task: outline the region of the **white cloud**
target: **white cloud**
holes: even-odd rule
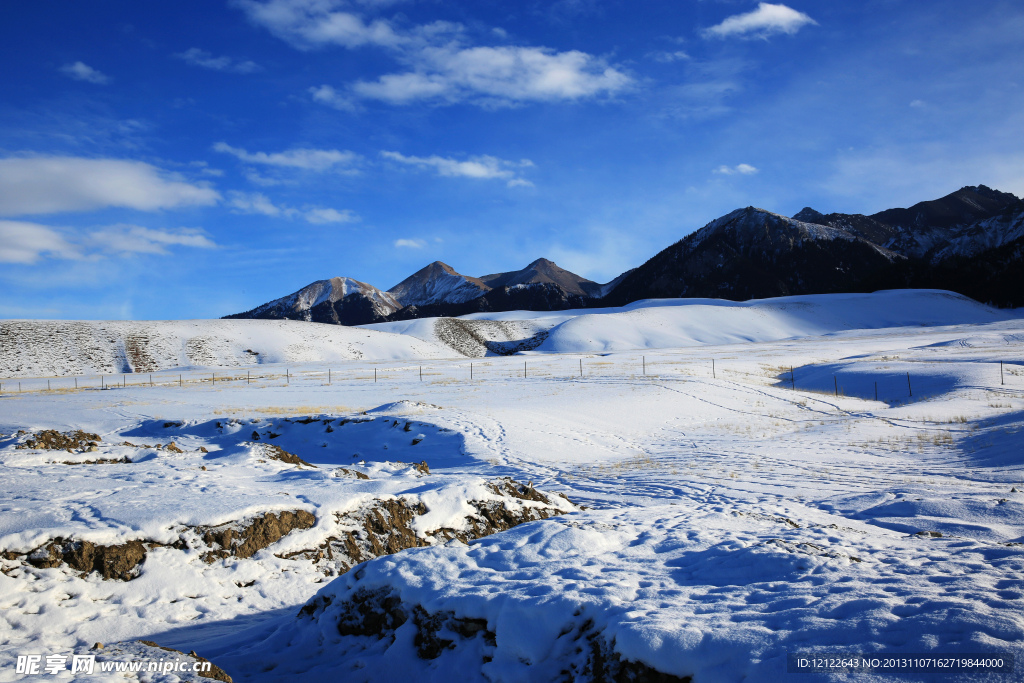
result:
[[[303,214],[306,221],[313,224],[343,223],[356,222],[359,220],[358,216],[349,210],[338,211],[332,208],[307,208]]]
[[[218,246],[200,230],[184,228],[175,231],[151,229],[135,225],[120,224],[101,228],[81,234],[71,231],[60,231],[48,226],[26,222],[0,220],[0,263],[33,264],[45,257],[68,260],[100,259],[103,255],[167,254],[169,246],[183,246],[197,248],[214,248]]]
[[[925,102],[921,100],[914,100],[910,102],[909,106],[911,107],[918,108],[922,108],[926,106]]]
[[[237,212],[251,214],[260,214],[268,216],[286,216],[293,215],[296,210],[279,207],[272,203],[270,199],[265,195],[261,193],[232,192],[229,205],[234,208]]]
[[[234,0],[251,20],[299,49],[336,45],[352,48],[374,46],[388,49],[409,68],[406,72],[387,74],[373,81],[357,81],[342,93],[328,85],[310,88],[313,100],[341,110],[353,110],[355,98],[375,99],[398,105],[428,99],[444,102],[472,101],[489,107],[531,101],[575,100],[620,92],[632,84],[631,77],[597,57],[580,51],[559,52],[544,47],[498,46],[467,47],[464,43],[462,25],[440,21],[400,31],[387,21],[379,19],[370,21],[343,9],[347,4],[340,0]],[[508,34],[494,33],[500,38]]]
[[[254,214],[291,219],[298,217],[303,219],[312,224],[345,223],[360,221],[359,216],[350,210],[341,210],[311,206],[307,206],[301,209],[282,204],[278,205],[273,203],[267,196],[261,193],[232,192],[229,203],[236,213]]]
[[[394,246],[397,248],[408,248],[421,249],[426,246],[426,242],[421,239],[399,239],[394,241]]]
[[[273,153],[260,152],[250,153],[244,149],[232,147],[223,142],[218,142],[213,147],[215,151],[231,154],[241,160],[249,163],[280,167],[286,167],[314,171],[325,171],[338,164],[349,165],[359,159],[359,155],[350,151],[328,150],[302,148]]]
[[[368,45],[396,47],[409,39],[399,35],[386,20],[365,21],[356,14],[339,10],[345,3],[340,0],[268,0],[261,2],[254,0],[235,0],[234,4],[243,10],[251,22],[267,29],[273,34],[299,49],[309,49],[331,44],[352,48]]]
[[[213,70],[243,74],[248,74],[263,70],[259,65],[251,61],[236,61],[226,56],[215,57],[210,53],[199,48],[191,48],[183,52],[172,55],[191,65]]]
[[[733,167],[722,165],[713,170],[714,173],[729,175],[741,174],[742,175],[751,175],[760,172],[757,168],[747,164],[739,164]]]
[[[0,215],[19,215],[91,210],[106,207],[121,207],[149,211],[193,205],[213,205],[220,199],[220,194],[203,183],[191,183],[144,162],[115,159],[94,159],[73,157],[0,158]]]
[[[471,157],[467,160],[460,160],[437,156],[424,157],[406,156],[396,152],[382,151],[380,156],[393,161],[422,168],[433,168],[440,176],[455,177],[464,177],[482,179],[506,179],[508,187],[527,186],[533,187],[533,182],[517,177],[517,169],[535,166],[532,161],[525,159],[515,162],[509,161],[486,155]]]
[[[313,100],[320,103],[342,111],[355,111],[356,106],[351,97],[344,95],[328,85],[308,88]]]
[[[691,58],[686,52],[680,51],[657,51],[648,53],[647,57],[655,61],[665,63],[670,63],[680,61],[690,60]]]
[[[202,230],[183,228],[176,231],[158,230],[135,225],[117,224],[89,233],[82,243],[87,247],[94,247],[108,253],[119,254],[168,254],[167,246],[183,246],[197,248],[216,248],[216,244],[206,237]]]
[[[450,102],[471,101],[492,106],[534,101],[574,100],[619,92],[633,84],[629,76],[591,55],[578,51],[557,52],[546,48],[508,46],[463,48],[448,45],[439,47],[426,47],[411,56],[413,70],[406,73],[385,75],[373,82],[359,81],[352,85],[352,92],[361,97],[401,104],[424,99],[438,99]]]
[[[715,37],[722,38],[734,36],[740,37],[765,38],[771,35],[781,33],[792,35],[805,25],[818,25],[815,21],[807,15],[784,5],[760,2],[757,9],[750,12],[729,17],[719,24],[704,30],[705,37]]]
[[[0,220],[0,263],[11,263],[32,264],[45,254],[60,258],[78,258],[78,249],[57,232],[46,226],[32,223]]]
[[[110,82],[110,77],[80,61],[78,61],[72,64],[68,64],[61,67],[61,72],[70,77],[78,80],[96,84],[105,84]]]

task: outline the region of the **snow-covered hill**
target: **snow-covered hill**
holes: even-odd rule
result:
[[[90,374],[148,372],[181,367],[237,367],[268,363],[429,358],[453,355],[447,347],[415,338],[341,326],[315,325],[292,321],[254,320],[130,321],[13,321],[0,321],[0,377],[39,377]]]
[[[997,322],[1015,317],[1013,313],[990,308],[958,294],[935,290],[895,290],[864,294],[809,295],[739,302],[716,299],[671,299],[639,301],[620,308],[588,309],[549,312],[527,311],[470,314],[452,322],[434,318],[371,325],[366,328],[409,335],[434,343],[445,344],[458,352],[478,357],[516,351],[540,353],[600,353],[641,348],[657,348],[772,341],[800,336],[825,335],[855,330]]]

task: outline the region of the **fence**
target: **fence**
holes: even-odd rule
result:
[[[43,392],[58,393],[155,387],[206,388],[289,386],[331,385],[358,382],[380,383],[433,382],[451,383],[514,379],[524,380],[634,378],[663,379],[700,377],[715,380],[736,380],[798,391],[902,403],[943,393],[963,385],[1024,390],[1024,364],[1003,362],[963,362],[958,365],[979,368],[975,378],[983,381],[965,382],[934,370],[950,368],[949,363],[904,361],[896,371],[865,372],[866,363],[782,366],[760,363],[759,373],[740,369],[751,364],[734,356],[727,359],[674,358],[664,353],[655,358],[591,356],[584,358],[554,355],[431,362],[427,364],[373,364],[357,361],[342,370],[333,367],[298,370],[260,365],[257,370],[223,369],[216,371],[167,371],[0,380],[0,395]]]

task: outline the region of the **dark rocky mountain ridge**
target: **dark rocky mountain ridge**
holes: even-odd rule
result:
[[[316,281],[292,294],[267,303],[245,312],[224,316],[225,319],[284,319],[345,325],[358,325],[380,322],[403,306],[389,294],[381,291],[371,285],[350,278],[337,277],[327,280]]]
[[[967,186],[940,199],[916,204],[908,209],[891,209],[868,216],[860,214],[823,214],[807,206],[791,219],[750,207],[727,214],[654,256],[625,279],[605,300],[605,305],[621,305],[644,298],[715,297],[737,300],[799,294],[869,291],[896,288],[943,288],[1002,306],[1024,306],[1024,288],[1003,291],[1007,283],[1021,281],[1020,253],[1024,248],[1024,203],[1013,195],[982,186]]]
[[[982,185],[965,187],[941,198],[870,215],[833,213],[823,214],[807,206],[791,218],[749,206],[719,218],[653,256],[647,262],[602,285],[576,275],[542,257],[521,270],[475,277],[463,275],[437,260],[385,292],[347,277],[318,281],[289,296],[228,318],[283,318],[348,325],[426,317],[458,316],[476,312],[519,310],[553,310],[622,305],[645,298],[707,297],[735,300],[815,293],[864,292],[895,288],[945,288],[997,306],[1024,306],[1024,200]]]

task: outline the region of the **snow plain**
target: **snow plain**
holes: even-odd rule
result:
[[[178,373],[154,373],[153,385],[131,375],[123,388],[53,389],[0,394],[0,529],[0,549],[25,553],[55,534],[108,542],[132,538],[171,541],[181,525],[214,524],[263,510],[306,509],[319,521],[249,559],[204,563],[196,553],[154,548],[133,581],[107,581],[63,568],[39,569],[5,558],[0,583],[0,680],[14,680],[15,654],[83,652],[93,644],[142,638],[209,657],[238,680],[554,681],[571,671],[583,681],[580,639],[599,637],[622,657],[692,681],[784,681],[787,652],[936,653],[1009,652],[1018,658],[1017,673],[965,676],[965,680],[1023,680],[1024,625],[1024,319],[934,291],[757,302],[657,302],[609,313],[503,314],[543,326],[549,337],[536,351],[520,356],[372,362],[355,360],[262,366],[250,384],[239,367],[212,381],[177,382]],[[461,501],[487,495],[483,481],[510,476],[588,507],[479,540],[401,551],[334,578],[309,561],[278,558],[337,532],[335,512],[351,510],[374,496],[406,496],[426,503],[420,531],[459,522]],[[339,635],[340,606],[361,591],[385,590],[429,612],[485,621],[494,638],[451,636],[454,646],[433,660],[418,658],[411,621],[388,637]],[[103,457],[133,456],[130,464],[66,465],[48,452],[15,449],[17,429],[98,431]],[[275,442],[318,467],[300,469],[263,458],[249,431],[281,433]],[[942,675],[834,674],[821,680],[950,680]],[[332,432],[298,417],[359,418]],[[107,445],[174,441],[185,453]],[[298,609],[318,594],[332,604],[302,616]],[[370,480],[337,476],[338,467],[360,469]],[[393,463],[428,461],[431,474]]]

